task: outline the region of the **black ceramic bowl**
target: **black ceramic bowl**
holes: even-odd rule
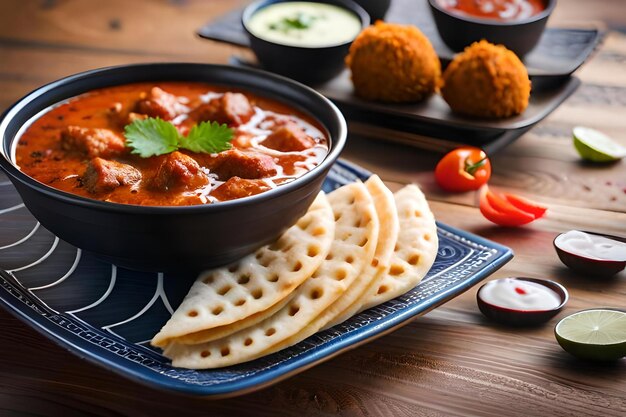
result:
[[[507,308],[495,305],[485,301],[480,296],[481,290],[487,283],[482,286],[477,293],[477,303],[481,312],[488,318],[497,322],[508,325],[517,326],[535,326],[543,323],[549,320],[561,311],[567,302],[569,297],[567,290],[560,284],[553,281],[534,278],[517,277],[512,279],[534,282],[540,284],[556,292],[562,300],[559,306],[553,309],[545,310],[520,310]]]
[[[327,173],[343,148],[347,132],[345,120],[339,110],[327,99],[307,87],[282,77],[256,70],[204,64],[165,63],[132,65],[99,69],[71,76],[41,87],[23,98],[5,112],[0,122],[1,150],[0,165],[14,184],[26,206],[42,225],[64,240],[120,266],[149,271],[197,270],[230,262],[273,240],[302,216],[320,190]],[[330,137],[330,152],[321,164],[294,181],[254,196],[208,205],[173,207],[145,207],[104,202],[72,195],[44,185],[24,174],[12,161],[12,149],[18,138],[18,132],[32,118],[49,107],[74,96],[99,88],[135,82],[178,80],[207,82],[215,85],[230,86],[281,101],[311,115],[325,127]]]
[[[345,58],[348,54],[352,41],[324,47],[305,47],[285,45],[266,40],[256,36],[247,28],[247,23],[254,14],[261,9],[272,4],[292,1],[294,0],[261,0],[251,4],[244,9],[242,17],[242,24],[249,38],[251,48],[264,69],[310,84],[320,83],[331,79],[339,74],[345,67]],[[367,27],[370,22],[369,15],[362,7],[350,0],[316,0],[317,3],[326,3],[342,7],[354,13],[361,22],[362,28]]]
[[[462,16],[446,10],[435,0],[429,0],[430,7],[437,29],[443,41],[454,51],[460,51],[472,43],[484,39],[492,43],[505,45],[509,49],[516,53],[521,58],[535,47],[542,34],[548,19],[556,4],[556,0],[545,0],[545,9],[539,13],[527,19],[512,21],[499,21],[492,19],[486,19],[464,15]]]
[[[372,22],[384,19],[385,16],[391,4],[391,0],[353,0],[358,4],[366,10],[369,15]]]

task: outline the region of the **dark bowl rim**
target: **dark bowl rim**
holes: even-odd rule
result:
[[[557,254],[564,253],[568,255],[573,256],[582,260],[586,262],[605,265],[624,265],[623,270],[626,265],[626,260],[622,260],[600,259],[591,258],[571,252],[570,252],[559,247],[556,242],[559,237],[569,232],[558,233],[553,240],[553,245],[557,253]],[[624,242],[625,238],[620,238],[616,236],[605,234],[575,229],[569,231],[578,231],[585,233],[591,234],[622,242]]]
[[[241,18],[241,23],[244,30],[249,36],[261,41],[269,44],[287,48],[293,48],[299,50],[321,51],[344,47],[351,44],[356,39],[357,35],[349,41],[323,46],[310,47],[286,44],[276,42],[260,37],[255,34],[247,27],[247,23],[254,14],[260,10],[272,4],[281,3],[297,2],[318,3],[323,3],[335,5],[343,8],[353,13],[361,22],[361,31],[369,26],[371,22],[369,14],[358,4],[352,0],[256,0],[246,6],[243,10]]]
[[[173,62],[156,62],[118,65],[99,68],[78,73],[56,80],[35,89],[18,100],[0,115],[0,167],[7,174],[32,189],[46,196],[69,204],[97,210],[131,214],[148,214],[163,215],[170,214],[219,212],[241,206],[260,204],[287,194],[302,186],[307,182],[331,167],[339,156],[347,140],[347,124],[345,118],[335,104],[312,88],[286,77],[258,69],[235,67],[228,65],[201,63]],[[330,147],[328,153],[319,165],[292,181],[288,183],[256,195],[213,204],[178,206],[144,206],[102,201],[76,195],[50,187],[38,181],[21,171],[11,157],[5,154],[5,142],[14,138],[7,138],[5,134],[8,124],[24,107],[37,98],[55,89],[76,81],[96,77],[102,73],[127,68],[176,67],[174,66],[201,67],[247,73],[252,73],[255,77],[270,78],[291,88],[299,89],[328,106],[338,123],[338,137],[330,137]],[[324,125],[312,112],[308,111],[309,115]],[[31,113],[29,120],[36,115]],[[92,91],[87,89],[82,94]],[[290,104],[286,99],[285,104]]]
[[[437,0],[428,0],[430,6],[440,12],[452,18],[465,22],[487,26],[502,27],[514,27],[536,22],[549,17],[556,6],[557,0],[543,0],[547,3],[545,9],[540,12],[525,19],[510,21],[501,21],[494,19],[481,18],[451,13],[439,5]]]
[[[540,315],[550,313],[558,313],[566,305],[569,300],[569,293],[565,287],[561,284],[552,280],[538,278],[524,277],[507,277],[490,281],[482,285],[477,292],[476,296],[479,303],[482,303],[490,309],[506,313],[523,316],[534,315]],[[558,288],[562,293],[557,293],[561,299],[561,303],[556,307],[551,309],[537,310],[523,310],[504,307],[493,304],[486,301],[480,297],[480,293],[483,288],[490,283],[491,283],[502,279],[510,279],[533,282],[546,286],[554,291],[555,290],[545,283],[547,283],[554,287]]]

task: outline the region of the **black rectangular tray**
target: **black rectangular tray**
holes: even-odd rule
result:
[[[480,146],[492,152],[502,148],[518,138],[547,116],[576,91],[581,82],[571,75],[591,54],[602,38],[598,29],[571,29],[547,28],[536,49],[526,56],[524,62],[528,69],[533,85],[529,106],[523,114],[505,119],[485,119],[466,117],[453,113],[438,94],[421,103],[405,104],[392,104],[378,103],[361,100],[353,94],[348,70],[328,82],[312,86],[337,104],[350,123],[351,131],[362,131],[371,137],[375,132],[390,131],[405,133],[401,135],[379,135],[379,137],[393,136],[393,140],[414,146],[436,150],[446,150],[460,143]],[[387,21],[415,24],[430,38],[444,66],[455,54],[443,43],[436,29],[426,1],[394,0],[387,16]],[[241,10],[237,9],[198,29],[200,37],[247,47],[249,43],[241,24]],[[257,64],[233,55],[231,65],[256,66]],[[374,125],[375,129],[362,129],[364,125]]]
[[[564,77],[569,76],[584,63],[598,45],[602,37],[603,33],[596,28],[583,29],[579,28],[552,28],[548,27],[545,31],[538,44],[523,60],[531,78]],[[444,66],[453,58],[455,52],[445,45],[438,33],[426,0],[394,0],[388,12],[385,20],[390,22],[416,25],[429,38]],[[241,24],[242,9],[237,9],[222,16],[202,26],[197,32],[199,36],[208,39],[244,47],[249,47],[249,42]]]

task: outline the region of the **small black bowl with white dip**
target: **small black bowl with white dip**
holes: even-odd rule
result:
[[[477,294],[477,301],[479,309],[487,318],[505,325],[518,326],[536,326],[548,321],[561,311],[569,299],[568,291],[560,284],[551,280],[523,277],[509,277],[488,282],[481,287]]]
[[[567,266],[576,272],[594,277],[608,278],[618,274],[626,268],[626,239],[613,236],[574,230],[559,234],[555,239],[553,243],[560,260]]]
[[[287,0],[260,0],[249,5],[243,12],[242,23],[250,41],[250,46],[264,69],[310,84],[320,83],[329,80],[339,74],[345,67],[344,60],[354,39],[370,22],[369,15],[362,7],[350,0],[291,1]]]

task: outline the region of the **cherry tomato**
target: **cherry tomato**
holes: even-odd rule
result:
[[[462,147],[454,150],[445,155],[438,163],[435,170],[435,178],[440,187],[447,191],[456,192],[461,192],[473,190],[477,190],[489,180],[491,173],[491,164],[484,151],[478,148],[470,147]]]
[[[501,194],[491,191],[486,185],[480,190],[479,207],[481,212],[485,218],[498,225],[512,227],[524,225],[544,216],[547,208],[536,203],[513,194],[506,193]]]

